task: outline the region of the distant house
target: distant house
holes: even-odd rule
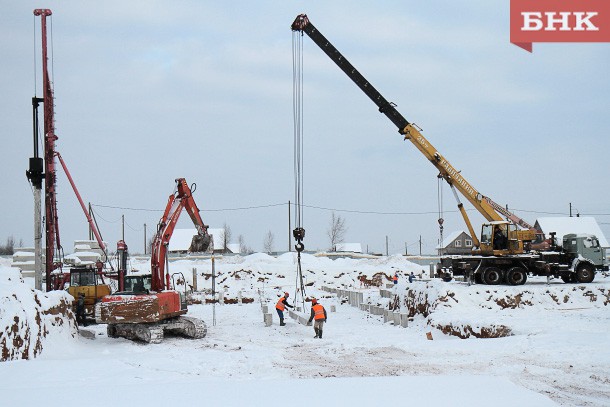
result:
[[[345,252],[362,253],[362,247],[360,243],[337,243],[335,246],[334,250],[337,252]]]
[[[169,243],[168,250],[171,253],[187,253],[190,247],[193,236],[197,235],[197,231],[194,227],[187,229],[175,229]],[[213,246],[214,253],[240,253],[240,244],[227,244],[226,251],[224,247],[224,228],[209,228],[208,232],[212,237],[212,244],[210,250]]]
[[[551,232],[555,232],[557,244],[561,245],[563,241],[563,236],[570,233],[581,234],[591,234],[597,237],[601,246],[605,248],[610,248],[610,245],[594,217],[541,217],[536,220],[534,227],[539,231],[545,234],[546,238],[549,238]]]
[[[463,231],[456,231],[444,237],[442,242],[436,247],[437,252],[439,255],[443,255],[448,254],[448,255],[459,254],[470,254],[472,250],[473,244],[472,239],[470,235]]]

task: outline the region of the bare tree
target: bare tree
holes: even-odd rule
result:
[[[263,247],[265,252],[270,253],[273,251],[274,240],[274,236],[272,232],[268,231],[266,235],[265,235]]]
[[[345,219],[340,216],[336,216],[334,211],[331,216],[331,220],[327,234],[330,240],[331,246],[331,251],[336,251],[336,245],[343,242],[344,238],[347,228],[345,223]]]
[[[228,245],[231,241],[232,235],[231,229],[227,223],[225,222],[223,226],[223,235],[222,239],[223,245],[223,252],[226,253],[228,249]]]
[[[6,245],[0,245],[0,255],[10,255],[14,254],[14,238],[13,236],[9,236],[6,241]]]
[[[240,248],[240,254],[250,254],[252,253],[252,249],[245,243],[245,239],[243,235],[239,235],[238,237],[238,241]]]

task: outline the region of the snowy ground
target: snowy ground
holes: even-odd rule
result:
[[[382,319],[340,302],[318,288],[334,282],[345,289],[359,272],[370,277],[376,272],[421,272],[423,268],[398,257],[354,260],[333,260],[305,257],[303,267],[310,283],[307,293],[318,297],[328,310],[335,304],[337,311],[330,313],[323,340],[313,339],[313,329],[289,319],[286,327],[278,327],[276,315],[272,327],[264,327],[260,299],[276,302],[278,292],[295,290],[294,265],[289,254],[273,259],[263,255],[218,259],[216,269],[230,299],[240,290],[244,298],[255,297],[255,303],[236,305],[191,305],[189,315],[202,318],[208,325],[208,337],[198,340],[167,338],[160,345],[147,345],[106,337],[104,325],[89,327],[97,335],[95,340],[79,337],[68,341],[64,337],[47,341],[41,356],[33,360],[0,363],[2,405],[108,405],[109,400],[118,405],[141,403],[159,405],[165,402],[195,402],[220,405],[382,405],[388,403],[399,405],[541,406],[549,405],[586,406],[610,406],[610,315],[602,299],[586,302],[579,295],[560,305],[542,301],[514,310],[501,310],[494,306],[484,307],[462,299],[474,297],[479,289],[481,299],[493,296],[482,286],[468,287],[461,283],[449,283],[449,287],[461,301],[459,306],[441,310],[443,319],[452,311],[456,320],[497,320],[513,328],[513,336],[497,339],[458,339],[430,329],[424,317],[416,316],[408,328],[395,327]],[[181,260],[171,264],[172,271],[181,271],[191,284],[192,267],[197,267],[199,289],[210,288],[210,281],[203,276],[211,269],[209,260]],[[572,286],[537,280],[523,287],[534,298],[542,298],[550,292],[564,292]],[[610,289],[610,279],[600,277],[586,288],[601,290]],[[362,289],[371,302],[382,301],[375,289]],[[133,266],[144,270],[147,263],[143,260]],[[432,331],[434,340],[426,340],[427,331]],[[398,290],[406,290],[409,285],[401,282]],[[264,284],[259,280],[262,275],[270,277]]]

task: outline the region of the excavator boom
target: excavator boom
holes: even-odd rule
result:
[[[169,275],[165,269],[167,250],[170,240],[183,209],[186,209],[197,230],[198,234],[194,238],[191,247],[191,251],[206,251],[210,245],[211,239],[207,231],[208,227],[203,221],[199,213],[199,210],[192,196],[192,192],[184,178],[175,179],[176,187],[174,194],[170,195],[163,215],[158,224],[157,232],[153,240],[151,258],[152,286],[152,291],[158,291],[170,288]]]

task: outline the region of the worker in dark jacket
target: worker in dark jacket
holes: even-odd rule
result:
[[[325,309],[322,305],[317,302],[317,299],[313,298],[312,301],[311,314],[308,323],[309,326],[313,320],[315,320],[314,325],[314,330],[316,334],[313,338],[322,338],[323,328],[324,323],[327,319],[327,314]]]
[[[292,308],[294,307],[287,302],[287,298],[289,297],[289,293],[285,292],[283,297],[281,297],[278,301],[276,305],[276,310],[280,319],[280,326],[285,326],[283,313],[286,307]]]
[[[87,325],[85,315],[85,294],[83,293],[79,293],[79,294],[76,307],[76,315],[77,323],[80,327],[81,324],[86,327]]]

